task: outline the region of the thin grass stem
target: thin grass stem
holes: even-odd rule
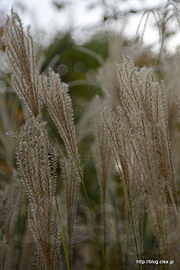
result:
[[[60,226],[61,233],[63,245],[65,256],[67,267],[68,270],[72,269],[70,267],[70,266],[68,258],[66,246],[65,241],[63,230],[61,218],[60,214],[57,200],[56,194],[54,191],[54,196],[56,208],[57,213]]]
[[[105,204],[105,200],[103,203],[103,215],[104,229],[104,253],[106,257],[106,219],[105,221],[106,216],[105,211],[106,210],[105,207],[106,209]]]
[[[118,248],[117,253],[118,251],[118,256],[119,260],[118,261],[120,268],[121,269],[123,269],[121,257],[122,257],[121,244],[118,232],[118,218],[117,214],[115,201],[113,195],[112,191],[108,186],[108,191],[110,195],[111,200],[113,205],[114,210],[115,222],[115,226],[116,236],[118,244]]]
[[[80,173],[81,180],[83,187],[86,198],[88,205],[91,215],[93,222],[97,235],[98,240],[100,245],[104,260],[106,267],[107,270],[109,270],[109,269],[106,258],[102,244],[100,238],[97,227],[95,222],[94,215],[93,215],[89,199],[86,189],[84,182],[84,181],[81,174]]]
[[[132,212],[131,208],[130,210],[131,218],[132,222],[133,230],[134,237],[136,249],[136,251],[138,262],[139,260],[139,255],[138,250],[136,237],[134,223]],[[140,270],[140,264],[138,264],[139,270]]]

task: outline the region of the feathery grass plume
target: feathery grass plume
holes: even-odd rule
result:
[[[64,158],[61,160],[62,176],[62,177],[65,183],[66,204],[67,214],[67,223],[68,241],[69,261],[71,261],[73,253],[73,241],[74,227],[76,215],[77,202],[79,190],[79,185],[78,176],[74,164],[71,159]]]
[[[5,267],[7,267],[12,263],[10,255],[13,248],[12,245],[12,233],[16,222],[16,218],[18,213],[16,210],[19,205],[21,196],[21,189],[19,184],[18,183],[14,183],[12,184],[7,186],[5,190],[4,191],[0,190],[0,202],[1,200],[0,209],[0,229],[1,227],[0,234],[0,269],[10,269]]]
[[[68,89],[67,85],[61,82],[58,74],[55,74],[50,68],[49,73],[49,77],[50,85],[49,89],[46,87],[44,87],[43,92],[43,96],[46,104],[53,120],[56,125],[61,136],[65,144],[67,151],[73,162],[75,166],[78,176],[78,181],[81,181],[85,194],[90,211],[93,222],[101,248],[106,267],[108,269],[107,261],[104,253],[99,235],[93,214],[88,196],[84,182],[82,169],[79,156],[77,147],[75,129],[73,121],[73,116],[72,103],[70,97],[67,93]],[[44,84],[47,85],[47,81],[44,80]]]
[[[129,58],[127,58],[119,68],[118,76],[120,83],[120,96],[122,103],[123,110],[125,111],[129,119],[132,130],[135,134],[140,135],[140,137],[144,143],[144,150],[148,150],[150,155],[153,154],[151,158],[155,159],[158,172],[158,175],[161,174],[165,181],[172,191],[174,199],[177,206],[176,189],[176,184],[174,179],[169,138],[169,134],[166,116],[165,97],[163,85],[158,84],[152,74],[151,70],[141,69],[139,73]],[[148,139],[148,143],[146,146],[145,140]],[[140,147],[138,152],[140,155]],[[138,140],[140,145],[141,140]]]
[[[60,269],[60,231],[54,215],[54,197],[56,178],[56,157],[54,148],[47,138],[46,132],[44,128],[44,123],[40,121],[40,116],[35,119],[32,118],[23,126],[18,135],[17,142],[17,148],[16,153],[19,170],[30,202],[29,209],[29,222],[37,244],[37,255],[40,269]]]
[[[143,222],[142,215],[142,208],[144,204],[144,201],[141,196],[137,196],[140,194],[140,189],[135,180],[134,172],[130,166],[129,162],[133,163],[134,161],[133,153],[127,140],[127,135],[128,131],[127,126],[123,123],[127,120],[125,118],[121,113],[117,116],[109,107],[105,107],[103,113],[104,126],[108,136],[111,148],[113,152],[116,162],[121,180],[123,184],[125,197],[130,213],[130,217],[132,220],[132,224],[134,232],[134,236],[137,250],[137,257],[143,252],[143,243],[142,226]],[[129,220],[127,220],[127,228],[126,226],[127,232],[125,242],[125,248],[127,253],[127,248],[129,232],[130,231]],[[139,177],[140,175],[139,169],[137,173]]]
[[[43,90],[43,96],[46,104],[53,120],[57,127],[59,131],[60,135],[64,141],[66,147],[68,152],[72,159],[75,165],[79,175],[82,180],[82,171],[79,156],[76,142],[76,138],[75,129],[73,121],[73,114],[72,103],[69,95],[68,94],[68,86],[60,81],[59,75],[55,73],[54,73],[52,69],[49,69],[49,74],[50,88],[44,87]],[[47,79],[45,83],[46,85],[47,83]]]
[[[22,24],[20,19],[18,15],[12,10],[11,12],[11,16],[7,18],[6,23],[4,27],[4,34],[3,39],[6,46],[6,50],[7,56],[15,74],[12,77],[12,83],[17,94],[24,100],[31,112],[35,117],[41,113],[41,93],[43,86],[43,78],[35,69],[34,50],[33,45],[33,41],[28,29],[26,34],[24,33]]]
[[[105,118],[107,130],[112,142],[115,154],[120,160],[121,171],[125,165],[121,162],[126,159],[127,176],[132,170],[133,174],[133,179],[140,189],[148,210],[151,219],[155,234],[158,240],[161,252],[162,254],[167,248],[167,239],[168,227],[167,220],[172,209],[177,209],[176,187],[173,172],[170,145],[165,109],[164,90],[155,80],[150,70],[145,69],[137,70],[130,59],[126,57],[123,63],[119,68],[118,74],[120,85],[120,97],[123,107],[118,109],[118,116],[108,109]],[[125,138],[129,146],[131,155],[124,147],[124,159],[120,159],[123,153],[121,145]]]

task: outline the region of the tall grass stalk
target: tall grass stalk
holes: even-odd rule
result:
[[[63,246],[65,255],[66,262],[67,268],[68,270],[72,269],[70,267],[70,260],[68,260],[67,250],[66,247],[65,238],[64,236],[62,223],[59,209],[57,199],[56,194],[54,191],[54,196],[56,209],[59,222],[60,226],[61,233]]]
[[[103,256],[105,263],[107,269],[109,269],[100,238],[94,217],[92,211],[88,195],[86,189],[83,177],[83,174],[80,161],[76,140],[76,136],[73,118],[73,114],[72,103],[70,97],[68,93],[68,86],[59,80],[59,75],[54,73],[51,68],[49,71],[49,75],[50,87],[43,87],[43,94],[44,100],[48,108],[50,114],[54,122],[58,129],[60,135],[63,140],[66,147],[67,151],[73,162],[75,166],[78,176],[79,180],[82,184],[88,205],[94,225]],[[44,84],[48,85],[47,79],[45,79]]]
[[[118,245],[118,258],[120,269],[123,269],[122,258],[122,251],[120,239],[118,231],[118,218],[116,209],[116,205],[115,200],[113,196],[112,190],[108,187],[108,191],[110,196],[113,207],[115,219],[115,225],[116,237]],[[125,270],[127,266],[126,260],[125,263]]]
[[[104,260],[105,264],[107,270],[109,270],[108,264],[106,258],[106,257],[101,241],[97,227],[94,217],[94,216],[92,212],[91,206],[90,204],[88,195],[86,189],[84,182],[83,180],[82,183],[84,191],[87,201],[88,205],[91,215],[94,225],[97,235],[98,239],[100,245]]]

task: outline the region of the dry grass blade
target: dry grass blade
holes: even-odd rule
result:
[[[24,33],[21,21],[18,15],[12,11],[10,18],[9,16],[4,27],[4,34],[3,39],[6,46],[6,50],[7,56],[15,74],[12,77],[12,82],[15,90],[24,100],[31,112],[35,117],[41,113],[41,93],[43,86],[43,80],[41,75],[39,75],[35,68],[34,54],[33,41],[28,29],[26,34]]]
[[[56,177],[56,157],[54,149],[48,140],[44,127],[44,123],[40,122],[39,117],[36,120],[32,119],[22,128],[18,136],[17,143],[17,150],[16,152],[19,170],[30,201],[29,212],[29,220],[32,231],[36,240],[38,250],[37,252],[40,264],[42,269],[59,269],[60,265],[60,233],[57,222],[55,221],[54,212],[54,196]]]

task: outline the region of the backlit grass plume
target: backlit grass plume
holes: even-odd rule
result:
[[[14,73],[11,79],[13,86],[15,90],[25,102],[31,112],[35,117],[41,113],[41,93],[43,86],[43,80],[41,75],[39,75],[35,68],[34,50],[33,45],[33,41],[28,29],[26,34],[24,33],[21,21],[18,15],[12,10],[11,12],[11,16],[8,18],[4,27],[4,34],[3,39],[6,46],[6,51],[8,59],[13,69]]]
[[[82,169],[78,152],[75,129],[73,119],[73,112],[71,99],[68,93],[68,89],[67,85],[61,82],[58,74],[54,73],[51,68],[49,71],[49,82],[50,86],[48,90],[47,86],[43,88],[43,94],[44,100],[47,106],[52,118],[58,129],[60,135],[63,140],[70,158],[74,164],[78,177],[78,181],[81,181],[85,194],[90,211],[93,222],[101,248],[106,267],[108,269],[107,261],[104,253],[99,235],[95,221],[92,211],[88,196],[84,182]],[[48,81],[44,81],[44,85],[48,85]]]
[[[19,133],[17,141],[17,148],[16,153],[19,170],[30,202],[29,209],[29,222],[35,238],[37,246],[38,262],[40,269],[60,269],[60,231],[54,215],[54,197],[56,177],[56,157],[54,148],[48,140],[44,127],[44,124],[37,118],[36,120],[32,118],[23,126]]]
[[[106,128],[112,148],[114,152],[124,184],[126,193],[130,201],[135,202],[131,195],[131,188],[132,183],[139,186],[139,191],[146,204],[153,227],[162,253],[167,251],[167,237],[170,224],[167,224],[167,220],[172,210],[177,214],[177,203],[175,182],[173,172],[169,137],[167,125],[163,86],[159,85],[155,80],[151,72],[146,69],[137,70],[130,59],[126,58],[121,66],[119,66],[118,74],[119,80],[119,92],[122,106],[117,109],[116,114],[108,108],[104,111],[104,117]]]
[[[82,173],[79,156],[76,142],[76,138],[75,129],[73,121],[73,116],[72,103],[70,97],[68,93],[68,86],[60,81],[59,75],[55,73],[50,68],[49,73],[49,79],[50,85],[49,90],[46,86],[43,90],[43,96],[46,104],[53,120],[57,127],[60,134],[60,135],[64,141],[67,150],[74,163],[77,170],[80,178],[82,179]],[[47,85],[47,80],[46,83]]]
[[[128,144],[126,131],[127,133],[128,131],[123,122],[125,120],[120,113],[118,117],[109,107],[105,107],[103,114],[104,123],[106,132],[109,139],[110,145],[115,158],[116,164],[119,172],[120,178],[123,184],[124,190],[125,199],[128,206],[128,211],[130,215],[127,212],[127,216],[130,216],[132,223],[132,229],[134,234],[134,238],[136,247],[137,257],[143,252],[143,242],[142,227],[143,221],[142,210],[144,207],[144,201],[141,196],[141,191],[136,181],[136,178],[134,174],[133,168],[131,168],[131,164],[135,165],[135,160],[134,160],[132,151]],[[129,239],[128,239],[130,231],[129,220],[127,220],[126,234],[125,245],[124,247],[127,252],[128,243]],[[141,176],[139,168],[135,175]]]

